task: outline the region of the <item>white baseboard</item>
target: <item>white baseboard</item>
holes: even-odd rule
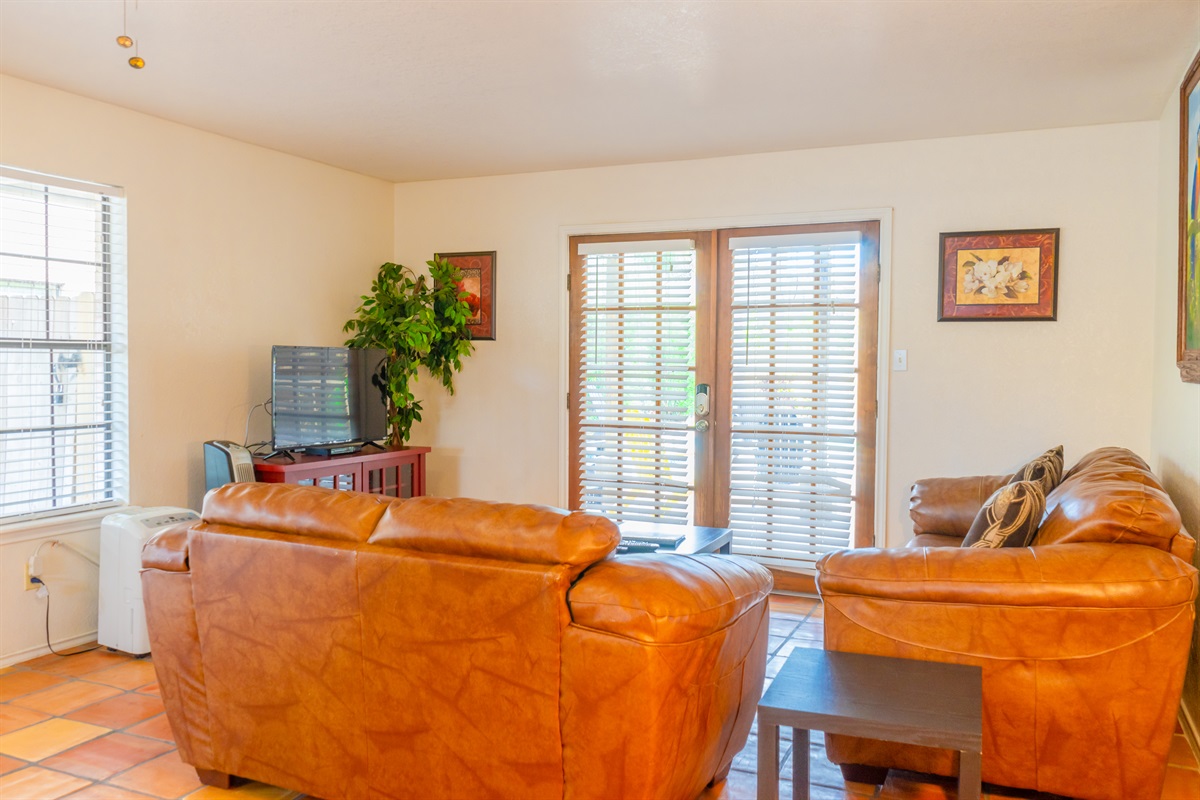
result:
[[[1179,720],[1185,737],[1194,755],[1200,758],[1200,726],[1197,725],[1197,721],[1191,715],[1188,708],[1185,704],[1180,704]]]
[[[50,649],[43,643],[42,645],[37,646],[0,656],[0,668],[6,667],[21,663],[50,653]],[[54,649],[59,651],[96,641],[97,631],[93,630],[74,637],[57,640],[53,643]]]

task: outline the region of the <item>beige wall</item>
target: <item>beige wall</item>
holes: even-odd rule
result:
[[[198,507],[203,491],[201,442],[219,437],[242,442],[246,411],[268,397],[271,344],[341,344],[341,327],[392,248],[393,192],[391,184],[0,75],[0,164],[125,187],[129,214],[129,332],[132,503]],[[37,543],[9,530],[0,535],[0,663],[45,641],[41,628],[43,605],[19,587],[23,561]],[[46,570],[61,570],[63,577],[50,586],[55,595],[52,635],[65,640],[95,630],[95,568],[58,548],[47,556]],[[255,440],[270,436],[266,419],[260,411],[250,432]],[[82,536],[81,549],[96,551],[95,526]]]
[[[1158,210],[1156,273],[1157,286],[1154,319],[1155,334],[1151,465],[1163,479],[1183,518],[1184,524],[1193,535],[1200,535],[1200,384],[1183,384],[1176,363],[1176,345],[1178,310],[1179,114],[1179,96],[1174,96],[1168,103],[1159,125]],[[1195,737],[1200,731],[1200,629],[1199,625],[1193,642],[1183,704]]]
[[[449,399],[425,383],[426,423],[414,430],[413,442],[432,445],[429,480],[432,493],[563,504],[565,309],[563,226],[624,226],[715,218],[742,220],[869,208],[892,208],[890,347],[908,349],[909,370],[889,375],[887,457],[886,542],[894,545],[907,539],[907,486],[921,476],[1007,472],[1050,446],[1064,443],[1069,461],[1100,445],[1123,445],[1145,454],[1150,448],[1154,289],[1153,242],[1156,230],[1158,124],[1153,122],[536,174],[409,184],[396,186],[396,257],[409,264],[425,261],[433,251],[498,250],[496,342],[481,342],[458,380],[458,395]],[[938,232],[1056,226],[1062,229],[1058,322],[940,323],[936,321]]]
[[[1151,419],[1196,423],[1180,391],[1148,355],[1163,352],[1163,259],[1145,244],[1163,239],[1160,123],[1142,123],[395,186],[9,78],[0,78],[0,163],[126,187],[130,209],[130,345],[133,503],[197,506],[202,490],[200,441],[223,436],[240,441],[246,410],[268,394],[269,347],[275,343],[334,344],[379,261],[392,257],[416,266],[438,251],[498,249],[497,342],[479,342],[450,399],[427,380],[419,390],[428,410],[412,441],[435,446],[429,476],[431,493],[563,504],[565,326],[564,228],[578,226],[626,227],[691,220],[746,221],[868,208],[891,208],[893,233],[887,261],[892,301],[887,347],[909,350],[909,371],[889,375],[886,522],[888,544],[906,538],[906,485],[919,476],[1006,471],[1049,446],[1064,443],[1070,461],[1097,445],[1121,444],[1164,460],[1178,450],[1195,486],[1195,456],[1159,426],[1151,449]],[[1062,227],[1062,270],[1057,323],[936,323],[938,232],[1038,226]],[[0,532],[0,662],[39,643],[42,605],[19,589],[21,564],[37,542]],[[60,550],[48,556],[47,571],[61,571],[53,632],[57,640],[86,635],[94,624],[94,571]],[[73,535],[80,548],[95,552],[95,529]],[[251,438],[267,435],[261,415]]]

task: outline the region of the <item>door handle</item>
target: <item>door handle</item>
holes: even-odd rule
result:
[[[695,426],[695,430],[699,433],[704,433],[708,431],[710,427],[710,423],[706,420],[703,419],[696,422]]]

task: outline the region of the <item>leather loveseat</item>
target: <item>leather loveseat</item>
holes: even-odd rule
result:
[[[235,775],[326,798],[673,798],[691,800],[725,772],[748,737],[765,674],[770,574],[752,562],[728,556],[610,555],[620,539],[617,527],[602,517],[538,507],[430,497],[399,501],[361,494],[287,485],[231,484],[208,494],[200,522],[165,530],[145,544],[142,577],[155,670],[181,757],[213,786]]]
[[[1198,571],[1191,566],[1195,542],[1181,526],[1179,514],[1146,463],[1128,450],[1104,447],[1083,457],[1046,497],[1046,510],[1031,546],[982,549],[958,546],[985,500],[1011,476],[926,480],[913,485],[910,508],[916,535],[908,547],[895,550],[866,549],[832,554],[818,563],[817,583],[825,605],[826,649],[979,665],[983,671],[983,781],[1095,800],[1158,800],[1161,794],[1193,628]],[[879,781],[890,767],[949,776],[957,775],[957,756],[947,751],[829,735],[826,751],[849,777]]]

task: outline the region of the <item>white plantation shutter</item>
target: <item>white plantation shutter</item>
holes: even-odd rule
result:
[[[125,418],[127,403],[124,370],[125,322],[125,203],[120,189],[0,168],[0,519],[31,518],[120,503],[125,499],[127,436]]]
[[[584,243],[576,250],[583,263],[577,293],[576,442],[578,507],[606,515],[618,522],[628,520],[691,523],[694,515],[693,422],[692,415],[696,358],[696,257],[692,240]]]
[[[840,232],[730,238],[732,267],[729,526],[734,529],[733,550],[771,566],[806,570],[825,552],[850,547],[853,539],[857,451],[856,421],[859,386],[857,366],[861,261],[863,253],[858,230]]]

